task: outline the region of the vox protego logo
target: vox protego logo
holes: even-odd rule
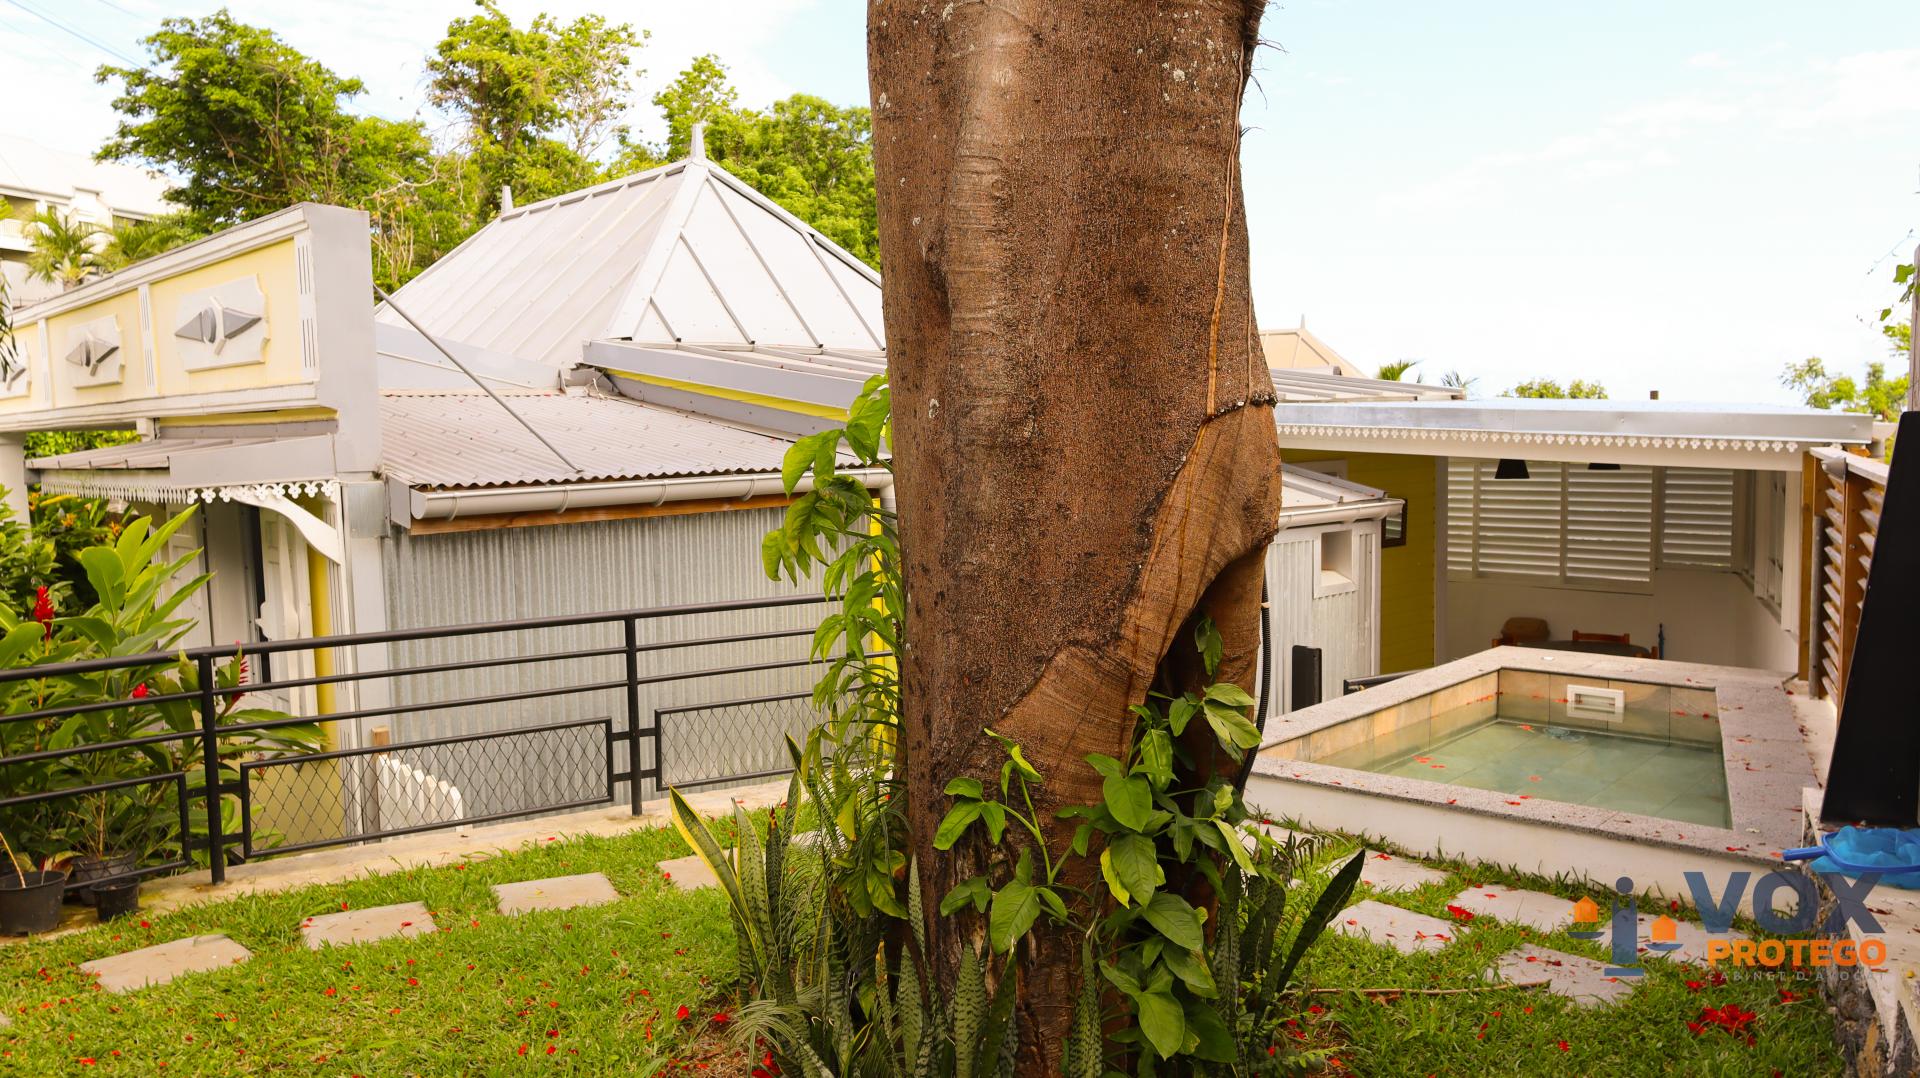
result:
[[[1819,891],[1812,879],[1798,873],[1775,871],[1755,879],[1748,871],[1729,872],[1717,893],[1704,872],[1688,871],[1683,874],[1706,934],[1704,959],[1710,966],[1725,962],[1738,966],[1795,967],[1882,965],[1887,958],[1882,929],[1864,902],[1879,876],[1867,873],[1857,878],[1828,873],[1819,874],[1836,900],[1823,921],[1819,915]],[[1607,976],[1632,977],[1644,973],[1639,964],[1641,953],[1666,954],[1682,949],[1680,922],[1663,914],[1646,921],[1647,938],[1642,952],[1641,917],[1632,900],[1634,881],[1625,875],[1615,882],[1615,894],[1605,915],[1596,901],[1585,896],[1573,904],[1573,938],[1596,941],[1607,937],[1611,963],[1605,972]],[[1731,923],[1745,896],[1749,897],[1755,923],[1766,932],[1786,937],[1818,932],[1811,938],[1755,940],[1734,936]],[[1782,890],[1795,896],[1791,912],[1778,912]],[[1856,943],[1848,934],[1848,924],[1857,925],[1865,938]]]

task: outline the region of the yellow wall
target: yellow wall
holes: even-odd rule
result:
[[[313,378],[303,367],[295,241],[288,239],[154,282],[150,287],[160,394],[169,395],[243,389],[308,381]],[[180,300],[187,294],[250,275],[255,277],[266,300],[267,335],[260,363],[187,371],[179,356],[180,340],[174,335]]]
[[[1436,478],[1441,459],[1435,457],[1379,454],[1345,454],[1283,449],[1283,458],[1290,463],[1345,459],[1348,463],[1347,480],[1383,490],[1390,496],[1406,500],[1407,544],[1382,550],[1381,587],[1380,671],[1386,673],[1434,666],[1436,592],[1437,506]]]

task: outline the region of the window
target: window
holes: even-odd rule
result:
[[[1356,573],[1354,561],[1354,534],[1352,529],[1337,529],[1322,532],[1319,537],[1319,571],[1315,594],[1321,596],[1352,590],[1355,586]]]
[[[1406,546],[1407,542],[1407,507],[1404,500],[1397,511],[1382,520],[1381,544],[1381,548]]]

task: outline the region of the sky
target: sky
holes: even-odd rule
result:
[[[1487,397],[1531,377],[1599,380],[1614,398],[1791,403],[1778,377],[1785,364],[1815,354],[1844,372],[1890,356],[1873,319],[1896,296],[1890,270],[1920,243],[1920,2],[1851,0],[1825,4],[1763,0],[1617,0],[1608,4],[1297,0],[1269,7],[1248,103],[1243,158],[1256,308],[1264,328],[1307,327],[1363,369],[1406,358],[1428,382],[1459,370]],[[507,1],[502,7],[522,22],[541,9],[563,18],[595,9],[651,32],[637,58],[636,130],[657,136],[659,120],[645,100],[694,56],[711,51],[726,61],[745,105],[804,91],[847,104],[867,101],[862,0],[722,0],[718,3]],[[62,149],[89,152],[112,131],[111,87],[92,83],[95,64],[142,55],[137,41],[165,15],[204,15],[212,6],[127,0],[0,0],[0,129]],[[356,107],[393,118],[422,115],[424,59],[450,20],[473,9],[461,1],[233,0],[229,9],[369,87]]]

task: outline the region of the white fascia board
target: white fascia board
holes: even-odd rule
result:
[[[1410,429],[1379,429],[1281,425],[1278,432],[1281,448],[1332,452],[1488,459],[1514,458],[1542,461],[1792,472],[1801,467],[1802,453],[1830,443],[1773,439],[1698,438],[1640,436],[1557,435]]]
[[[585,348],[585,361],[613,373],[653,377],[714,388],[842,409],[850,406],[866,380],[836,372],[807,370],[769,366],[681,349],[661,349],[617,341],[590,341]]]
[[[333,436],[323,434],[257,443],[204,448],[180,454],[170,462],[169,473],[174,484],[192,487],[216,487],[317,479],[333,477],[336,473]]]
[[[204,416],[212,412],[233,411],[240,405],[245,410],[270,411],[303,407],[322,403],[314,383],[295,383],[248,390],[231,390],[202,394],[130,399],[31,412],[10,413],[0,417],[0,432],[27,431],[57,428],[70,429],[129,429],[142,419]]]

